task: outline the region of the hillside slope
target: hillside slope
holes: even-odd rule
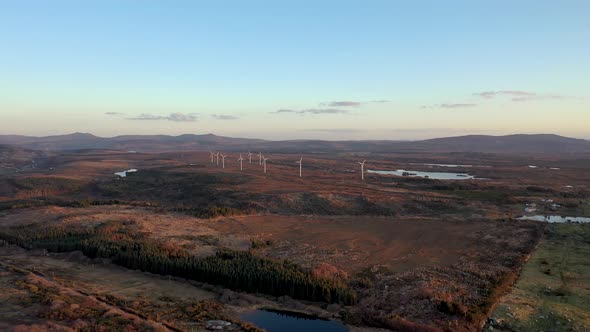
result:
[[[440,138],[418,141],[374,140],[356,141],[293,140],[279,141],[227,137],[210,134],[199,135],[187,134],[178,136],[158,135],[129,135],[104,138],[82,133],[75,133],[68,135],[37,137],[8,135],[0,136],[0,144],[9,144],[30,149],[56,151],[88,149],[103,149],[130,150],[146,152],[223,150],[230,151],[258,151],[294,153],[335,152],[386,152],[409,151],[450,152],[470,152],[520,154],[590,154],[590,141],[559,136],[550,134],[494,136],[476,135]]]

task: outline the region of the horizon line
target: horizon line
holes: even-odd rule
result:
[[[298,138],[281,140],[271,139],[219,135],[212,133],[199,134],[193,133],[187,133],[175,135],[169,134],[125,134],[110,136],[101,136],[88,132],[73,132],[71,133],[40,136],[16,134],[0,134],[0,137],[4,137],[11,136],[16,137],[39,138],[46,138],[62,136],[85,135],[90,135],[97,138],[104,139],[110,139],[127,136],[138,136],[142,137],[153,136],[157,136],[178,137],[190,135],[197,136],[213,136],[227,138],[240,139],[257,140],[274,142],[289,141],[326,141],[331,142],[354,141],[362,142],[379,141],[406,142],[414,142],[438,139],[451,138],[456,138],[476,136],[493,137],[528,136],[557,136],[565,138],[582,140],[586,141],[590,141],[590,137],[586,138],[582,137],[566,136],[553,133],[536,133],[532,134],[528,133],[515,133],[499,135],[485,134],[470,134],[462,135],[438,136],[430,138],[416,139],[326,139]]]

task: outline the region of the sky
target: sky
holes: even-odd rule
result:
[[[590,1],[502,1],[404,1],[288,0],[282,1],[230,0],[190,1],[108,0],[92,1],[0,0],[0,134],[19,134],[39,136],[83,132],[108,137],[125,134],[210,134],[271,139],[414,139],[471,134],[550,133],[590,139]]]

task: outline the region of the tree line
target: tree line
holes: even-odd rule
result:
[[[29,225],[0,229],[0,239],[29,249],[42,248],[52,252],[66,252],[78,250],[91,258],[109,258],[114,263],[132,269],[140,270],[162,275],[170,275],[223,286],[236,290],[278,296],[287,295],[297,299],[319,302],[349,304],[356,303],[356,294],[342,282],[335,280],[328,280],[315,277],[297,265],[285,260],[277,260],[259,257],[248,251],[237,251],[224,249],[209,257],[195,257],[182,248],[154,240],[143,234],[135,232],[121,222],[109,222],[90,229],[73,229],[60,226],[51,226]]]

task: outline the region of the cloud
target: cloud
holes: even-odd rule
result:
[[[466,108],[478,106],[474,103],[446,103],[444,104],[440,104],[439,107],[442,108]]]
[[[171,121],[182,122],[189,122],[196,121],[197,118],[195,113],[191,113],[187,114],[176,112],[178,113],[171,113],[166,119]]]
[[[239,117],[231,115],[215,114],[214,114],[210,116],[218,120],[234,120],[239,119]]]
[[[364,102],[354,101],[334,101],[329,103],[328,102],[327,106],[332,107],[358,107],[362,105],[363,103]]]
[[[473,94],[475,96],[487,99],[491,99],[500,96],[506,96],[511,97],[511,101],[518,102],[530,101],[547,100],[554,100],[565,99],[569,98],[566,96],[555,94],[540,94],[532,92],[523,91],[517,90],[501,90],[497,91],[486,91]]]
[[[309,114],[346,114],[351,113],[347,110],[328,108],[324,108],[326,109],[307,109],[301,110],[281,109],[270,113],[279,114],[290,113],[302,115]]]
[[[387,103],[391,101],[387,100],[373,100],[371,101],[336,101],[320,103],[319,105],[321,106],[334,107],[358,107],[371,103]]]
[[[106,112],[103,114],[107,115],[112,116],[124,115],[124,113],[118,112]]]
[[[319,114],[346,114],[350,112],[348,110],[334,109],[309,109],[301,111],[304,113]]]
[[[166,117],[153,115],[144,113],[143,113],[139,115],[139,116],[131,118],[127,118],[127,120],[162,120],[166,119]]]
[[[537,94],[530,92],[515,90],[500,90],[498,91],[487,91],[476,93],[473,94],[473,95],[484,98],[489,99],[496,97],[496,96],[505,95],[516,97],[521,97],[534,96]]]
[[[524,96],[520,97],[512,98],[512,101],[519,102],[527,101],[544,100],[557,100],[569,98],[567,96],[549,94],[547,95],[540,95]]]
[[[197,120],[196,113],[185,113],[175,112],[177,113],[172,113],[167,116],[154,115],[145,113],[143,113],[136,117],[131,118],[127,118],[127,120],[165,120],[177,122],[193,122]]]

